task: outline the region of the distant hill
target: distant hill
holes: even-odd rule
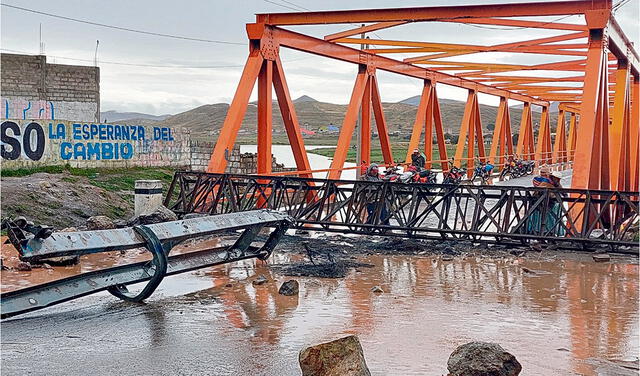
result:
[[[167,118],[172,115],[154,115],[142,113],[134,112],[121,112],[110,110],[111,111],[100,112],[100,120],[104,122],[116,122],[128,120],[128,121],[135,120],[140,120],[161,121]]]
[[[302,96],[292,101],[295,103],[312,102],[318,102],[317,100],[306,95],[302,95]]]
[[[185,112],[170,116],[156,123],[161,126],[182,127],[189,130],[193,138],[211,140],[215,139],[225,119],[229,104],[222,103],[204,105]],[[300,124],[306,129],[316,131],[331,124],[341,127],[346,110],[346,105],[321,102],[307,96],[303,96],[293,101]],[[396,103],[383,103],[383,108],[389,131],[395,140],[406,140],[412,129],[416,114],[419,97],[412,97]],[[458,134],[466,102],[448,99],[440,99],[441,112],[445,131],[452,134]],[[239,139],[252,139],[256,133],[257,125],[257,104],[249,103],[239,134]],[[491,132],[487,127],[495,123],[497,112],[497,107],[485,105],[480,105],[481,119],[486,134]],[[278,104],[274,101],[273,110],[273,122],[274,136],[283,135],[285,131]],[[521,109],[511,107],[512,130],[517,133],[521,116]],[[539,114],[533,113],[534,124],[539,122]],[[555,129],[555,117],[551,114],[552,130]]]
[[[549,108],[549,113],[555,113],[559,111],[559,102],[551,102]],[[532,112],[537,112],[541,113],[543,109],[539,106],[532,106]],[[516,104],[518,105],[510,106],[510,109],[517,109],[521,110],[523,108],[523,104]]]

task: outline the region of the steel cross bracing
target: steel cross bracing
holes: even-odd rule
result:
[[[638,246],[629,229],[638,222],[638,192],[535,188],[500,186],[404,184],[398,183],[312,179],[308,178],[177,172],[163,204],[181,215],[192,213],[218,214],[264,208],[281,211],[296,219],[293,228],[321,231],[435,239],[453,239],[521,244],[533,241],[547,241],[560,247],[596,250],[600,246],[608,246],[618,251],[638,253]]]
[[[205,216],[155,224],[108,230],[69,232],[37,232],[18,222],[3,222],[8,228],[9,238],[20,254],[20,259],[32,261],[61,256],[73,256],[146,247],[153,257],[151,261],[124,265],[88,272],[42,284],[0,294],[0,311],[3,318],[44,308],[73,299],[106,290],[120,299],[139,302],[149,297],[165,277],[198,269],[252,258],[267,259],[280,239],[291,224],[291,218],[282,213],[264,210],[256,210],[239,213],[229,213],[217,216]],[[169,254],[173,247],[185,240],[221,233],[229,234],[236,231],[242,231],[235,241],[225,246],[174,255]],[[251,244],[264,228],[274,229],[260,248]],[[127,285],[148,281],[140,292],[133,293],[128,290]]]
[[[249,55],[239,84],[210,160],[208,172],[223,173],[226,165],[225,153],[232,149],[254,86],[258,80],[258,174],[271,173],[272,85],[275,91],[294,156],[299,176],[310,177],[310,168],[295,108],[291,99],[279,53],[282,47],[351,63],[359,66],[329,174],[330,178],[340,178],[357,121],[361,117],[359,161],[370,162],[371,108],[377,127],[385,164],[398,163],[393,160],[380,94],[385,89],[378,83],[376,71],[382,70],[423,81],[424,85],[408,150],[418,147],[424,128],[426,164],[440,163],[445,171],[449,166],[443,136],[443,126],[435,88],[443,84],[468,89],[467,103],[459,131],[460,135],[453,164],[470,166],[475,158],[492,160],[499,168],[510,155],[536,160],[539,164],[555,164],[562,168],[573,164],[572,188],[637,191],[639,186],[639,146],[640,102],[639,56],[613,17],[611,0],[582,0],[478,5],[258,14],[255,23],[247,24]],[[409,28],[430,21],[435,28],[444,23],[496,28],[495,33],[511,41],[489,45],[482,45],[465,40],[458,43],[418,40],[406,41],[377,37],[388,29],[396,27]],[[478,100],[478,93],[500,97],[500,104],[490,147],[484,145]],[[316,37],[285,29],[287,26],[344,24],[346,30],[327,35]],[[481,63],[483,54],[507,53],[511,56],[533,56],[544,61],[525,65],[508,60],[498,63]],[[522,102],[523,111],[517,143],[514,148],[509,104],[515,101]],[[557,122],[551,123],[550,102],[560,102]],[[439,160],[432,160],[433,131],[439,144]],[[533,123],[534,107],[542,107],[540,124]],[[583,16],[578,23],[560,22],[568,16]],[[529,37],[523,38],[516,30],[526,30]],[[540,31],[548,31],[536,38],[529,35]],[[414,35],[428,36],[433,34],[418,31]],[[366,36],[375,31],[376,39]]]

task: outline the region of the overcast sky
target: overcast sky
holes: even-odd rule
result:
[[[175,1],[157,0],[133,1],[129,0],[89,1],[1,0],[4,3],[54,14],[122,27],[190,37],[239,43],[241,45],[201,42],[166,38],[104,28],[27,12],[1,6],[1,43],[3,52],[39,53],[39,29],[42,24],[42,38],[49,63],[92,65],[97,40],[99,40],[98,63],[101,69],[101,110],[135,111],[156,114],[175,114],[203,104],[230,102],[238,82],[247,53],[245,24],[254,21],[256,13],[293,11],[287,8],[322,10],[419,6],[483,3],[487,1],[459,0],[390,1],[386,0],[315,1],[309,0]],[[356,72],[356,66],[289,50],[281,49],[281,55],[293,99],[305,94],[320,100],[335,103],[348,103]],[[371,38],[398,39],[474,44],[493,44],[558,35],[552,31],[533,29],[503,31],[450,23],[416,23],[376,32]],[[395,102],[420,93],[420,80],[379,72],[382,101]],[[631,0],[617,11],[616,16],[627,36],[639,46],[639,0]],[[538,55],[499,53],[472,57],[473,61],[514,62],[532,64],[551,61]],[[348,29],[351,25],[291,27],[318,37],[334,32]],[[439,89],[439,97],[464,100],[466,91],[442,85]],[[569,17],[561,22],[584,23],[579,17]],[[481,102],[495,104],[497,99],[482,95]],[[518,2],[522,1],[492,0],[497,3]]]

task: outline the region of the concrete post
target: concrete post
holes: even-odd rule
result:
[[[163,201],[162,194],[162,181],[158,180],[137,180],[135,184],[134,196],[135,198],[134,215],[137,216],[151,213],[161,206]]]

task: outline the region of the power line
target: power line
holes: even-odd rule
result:
[[[299,11],[300,10],[283,4],[278,3],[274,1],[268,0],[262,0],[268,3],[272,4],[292,10],[297,11]]]
[[[166,65],[144,64],[131,63],[108,61],[102,61],[102,60],[98,63],[105,64],[117,65],[130,66],[142,67],[163,68],[170,68],[193,69],[205,69],[228,68],[240,68],[244,65],[223,65],[201,66],[179,65]],[[93,63],[94,60],[52,55],[46,55],[49,57],[60,59]],[[7,49],[2,48],[1,51],[11,52],[25,54],[30,54],[29,52]]]
[[[130,63],[110,61],[104,61],[100,60],[99,63],[104,64],[128,66],[142,67],[161,68],[197,69],[209,69],[232,68],[241,68],[245,65],[166,65],[148,64]],[[95,61],[88,59],[74,58],[70,57],[51,55],[45,55],[53,58],[93,63]],[[10,52],[31,55],[29,52],[9,49],[0,48],[0,51]],[[308,59],[313,57],[303,57],[298,59],[283,60],[283,63],[287,62],[291,62]]]
[[[176,39],[219,44],[238,45],[246,46],[246,43],[234,42],[218,40],[214,40],[201,38],[196,38],[176,35],[160,33],[117,26],[99,23],[65,16],[44,12],[32,9],[26,8],[4,3],[0,4],[1,5],[10,8],[33,13],[75,22],[87,24],[95,26],[142,34],[169,38]]]

